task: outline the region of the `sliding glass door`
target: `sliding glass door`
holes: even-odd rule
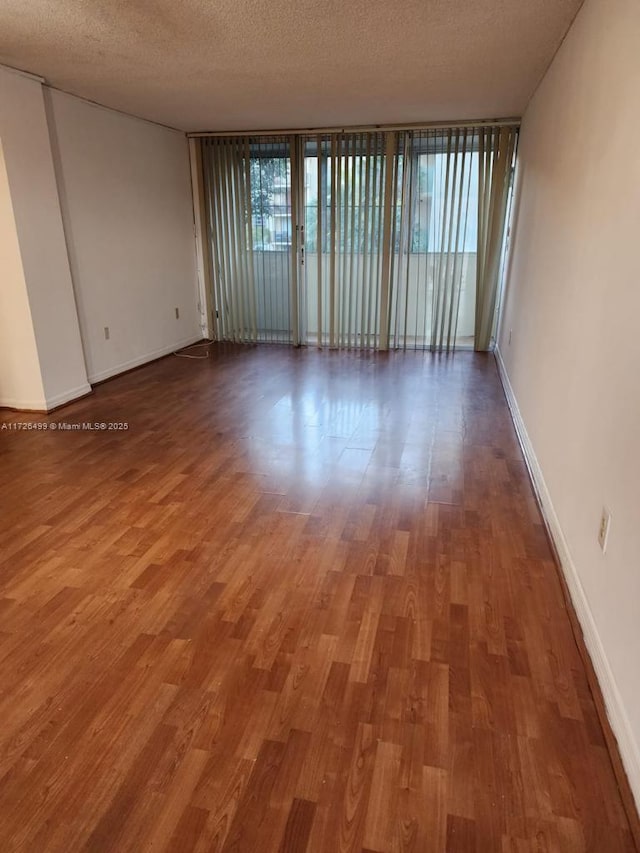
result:
[[[366,132],[202,140],[202,154],[211,261],[210,268],[217,337],[221,339],[311,344],[342,348],[417,348],[449,351],[457,346],[488,348],[494,316],[508,194],[517,134],[516,127],[486,128],[460,127],[442,130]]]
[[[210,273],[216,338],[244,342],[270,342],[293,343],[297,309],[292,294],[297,288],[293,233],[291,140],[280,138],[237,138],[215,138],[203,140],[202,153],[207,221],[211,260]]]
[[[257,140],[250,145],[250,185],[253,264],[257,305],[257,340],[283,342],[292,342],[291,299],[292,260],[291,177],[289,143]]]
[[[304,275],[307,342],[334,347],[379,347],[382,316],[382,270],[384,239],[384,216],[387,161],[384,154],[384,134],[342,134],[328,137],[319,136],[305,140],[304,150],[305,254]]]
[[[474,342],[478,201],[478,154],[477,135],[473,129],[458,128],[447,132],[415,132],[404,136],[401,161],[402,183],[398,213],[400,237],[395,246],[394,281],[391,310],[390,341],[394,347],[446,350],[461,346],[472,347]]]

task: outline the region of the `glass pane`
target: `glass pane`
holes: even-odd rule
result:
[[[290,306],[291,262],[291,172],[288,142],[260,140],[250,143],[250,185],[252,212],[253,263],[257,308],[257,340],[279,342],[290,342],[292,337]]]

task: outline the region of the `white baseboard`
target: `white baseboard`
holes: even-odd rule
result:
[[[46,413],[60,406],[91,393],[91,386],[85,382],[85,384],[50,397],[34,399],[0,398],[0,408],[6,407],[12,409]]]
[[[87,383],[54,396],[46,398],[46,406],[48,411],[91,393],[92,389],[90,384]]]
[[[201,341],[203,336],[194,333],[193,335],[137,357],[129,360],[95,372],[90,373],[88,377],[91,383],[99,382],[117,375],[131,369],[142,365],[155,359],[162,357],[182,348]]]
[[[200,334],[194,333],[193,335],[132,359],[90,374],[88,376],[89,383],[94,383],[115,376],[128,370],[169,354],[184,347],[200,342],[204,337]],[[9,398],[0,398],[0,408],[6,408],[46,413],[57,407],[90,393],[92,389],[90,384],[85,384],[45,399],[29,400]]]
[[[0,397],[0,408],[4,408],[29,411],[46,413],[47,409],[47,403],[44,398],[32,399],[21,399],[9,397]]]
[[[495,347],[494,353],[499,374],[515,427],[546,524],[553,541],[583,635],[601,690],[612,731],[617,741],[620,754],[636,803],[640,808],[640,749],[635,737],[599,634],[595,620],[555,510],[539,463],[518,406],[499,348]]]

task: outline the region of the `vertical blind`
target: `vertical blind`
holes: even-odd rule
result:
[[[236,341],[255,339],[257,308],[254,289],[250,191],[250,177],[247,173],[250,161],[246,153],[247,141],[240,139],[218,139],[204,142],[205,150],[210,147],[212,155],[207,161],[209,168],[204,170],[204,185],[206,193],[214,296],[213,302],[216,307],[216,337]]]
[[[297,313],[293,296],[297,293],[296,266],[291,247],[291,196],[290,141],[285,138],[262,138],[255,140],[243,137],[205,139],[201,142],[210,281],[213,309],[212,323],[216,339],[240,342],[300,342],[294,338]],[[271,221],[273,232],[268,251],[264,251],[266,221]]]
[[[307,340],[333,347],[380,347],[381,314],[386,303],[382,283],[389,278],[383,268],[389,257],[388,245],[385,256],[385,211],[388,207],[387,167],[391,172],[395,166],[395,158],[388,157],[384,133],[334,134],[306,141],[304,150],[307,185],[305,219],[306,260],[305,279],[308,301],[307,324]]]
[[[509,181],[517,138],[517,133],[509,128],[482,128],[479,134],[479,181],[478,238],[477,297],[475,319],[475,349],[484,350],[489,349],[494,321],[499,279],[504,247],[505,228],[509,189]]]
[[[392,340],[396,346],[405,347],[423,342],[435,350],[452,348],[457,338],[460,314],[474,298],[475,217],[477,201],[477,165],[474,152],[478,138],[474,129],[456,128],[443,133],[432,131],[405,134],[404,145],[399,266],[393,290],[392,319]]]
[[[517,138],[517,126],[461,127],[441,130],[334,133],[266,138],[237,137],[201,139],[201,149],[209,250],[209,272],[214,308],[213,325],[216,338],[237,341],[275,341],[324,345],[332,347],[381,349],[415,347],[443,351],[462,345],[489,349],[495,313],[508,199]]]

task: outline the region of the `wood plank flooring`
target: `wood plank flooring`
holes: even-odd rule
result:
[[[635,850],[540,517],[491,356],[460,353],[448,358],[419,353],[373,355],[217,345],[205,361],[168,358],[100,386],[94,395],[47,417],[0,412],[0,423],[128,422],[128,431],[0,431],[0,851],[208,851],[340,853],[582,851],[609,853]]]

